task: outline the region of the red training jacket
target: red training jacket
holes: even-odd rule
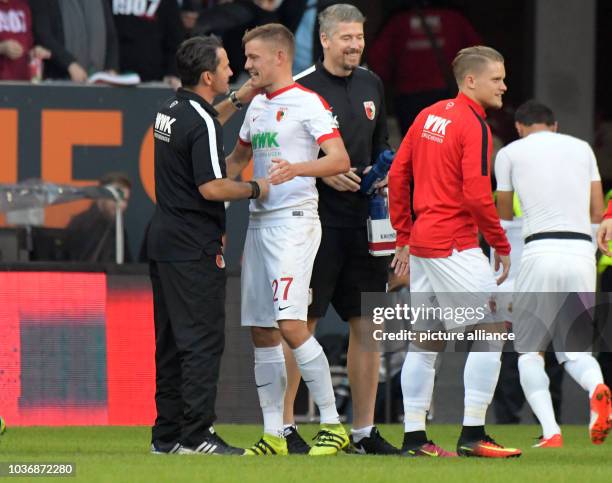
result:
[[[493,199],[490,178],[490,161],[492,149],[492,139],[490,130],[484,119],[486,115],[484,110],[479,104],[461,93],[456,98],[438,102],[420,112],[404,138],[394,160],[388,177],[390,214],[393,226],[397,233],[397,246],[409,245],[411,254],[427,258],[449,257],[453,249],[462,250],[478,247],[477,233],[479,229],[487,241],[500,255],[509,255],[510,246],[500,223]],[[416,219],[413,227],[410,197],[410,181],[414,181],[414,208]]]
[[[612,218],[612,200],[610,201],[609,202],[608,209],[606,213],[605,213],[603,218],[605,219]]]

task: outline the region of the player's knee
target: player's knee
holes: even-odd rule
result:
[[[372,330],[372,321],[362,317],[354,317],[349,319],[349,330],[351,336],[360,336],[366,334],[371,334]]]
[[[312,334],[314,334],[316,329],[317,323],[319,319],[317,318],[311,318],[309,317],[307,321],[307,325],[308,331]]]
[[[519,378],[522,387],[526,394],[532,394],[538,391],[548,389],[550,381],[545,371],[544,359],[538,352],[522,353],[518,359]]]
[[[278,346],[281,342],[281,338],[279,330],[273,328],[255,327],[251,327],[251,334],[253,343],[255,347],[273,347]]]
[[[537,352],[530,352],[526,353],[519,354],[518,362],[519,376],[522,384],[524,385],[527,378],[533,379],[537,374],[533,370],[539,368],[544,369],[545,365],[544,358]]]
[[[280,331],[284,340],[285,340],[291,349],[296,349],[309,339],[312,335],[303,321],[291,320],[292,321],[287,320],[285,321],[279,321]]]

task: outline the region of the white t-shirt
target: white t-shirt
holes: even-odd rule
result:
[[[327,103],[317,94],[296,83],[270,94],[260,94],[253,99],[247,111],[239,135],[239,141],[244,144],[250,144],[253,150],[254,169],[253,178],[267,177],[274,158],[284,159],[291,163],[305,162],[317,159],[321,143],[330,138],[339,137],[338,126]],[[264,213],[297,207],[317,210],[318,194],[313,177],[296,177],[290,181],[277,185],[270,185],[269,196],[264,200],[250,200],[250,211],[254,213]]]
[[[542,232],[563,231],[591,234],[590,213],[590,190],[592,181],[599,181],[600,177],[594,153],[588,143],[571,136],[547,131],[533,133],[511,143],[498,152],[495,162],[495,171],[498,191],[517,191],[523,215],[523,237]]]

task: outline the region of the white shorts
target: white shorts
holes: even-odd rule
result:
[[[565,240],[545,239],[530,242],[524,246],[521,261],[521,265],[515,283],[515,292],[595,292],[596,286],[596,263],[592,243],[585,240]]]
[[[299,320],[306,321],[310,295],[309,289],[312,269],[321,239],[321,226],[317,214],[306,211],[295,210],[302,215],[266,220],[263,216],[251,217],[249,222],[244,249],[241,282],[241,326],[271,327],[278,328],[277,320]]]
[[[510,256],[511,266],[507,278],[502,284],[498,286],[498,292],[496,297],[497,303],[497,310],[501,320],[513,322],[511,307],[513,299],[514,285],[521,262],[521,257],[524,244],[522,233],[522,218],[515,218],[513,221],[501,220],[501,227],[505,230],[508,241],[511,246],[511,251]],[[495,266],[495,250],[491,248],[490,261],[493,271]],[[501,270],[494,275],[501,275]]]
[[[412,302],[427,304],[425,299],[421,300],[417,295],[422,292],[428,299],[430,294],[435,293],[439,306],[453,308],[453,310],[470,307],[476,308],[480,307],[485,316],[481,318],[480,316],[467,320],[463,319],[449,320],[445,319],[444,324],[447,330],[496,321],[490,312],[489,305],[492,298],[497,291],[497,287],[493,272],[487,259],[480,248],[474,248],[461,251],[454,250],[449,257],[441,258],[423,258],[410,255],[410,289]],[[424,328],[422,323],[414,327],[418,329]]]
[[[577,334],[575,330],[575,322],[580,314],[593,307],[595,299],[594,294],[596,290],[596,262],[591,242],[583,240],[567,240],[545,239],[533,241],[525,245],[522,256],[520,269],[515,283],[514,312],[513,330],[516,336],[515,347],[518,352],[527,352],[544,351],[551,341],[560,363],[573,358],[574,353],[583,346],[588,346],[588,334]],[[583,335],[587,340],[581,340]]]

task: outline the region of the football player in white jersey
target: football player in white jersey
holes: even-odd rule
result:
[[[599,223],[603,210],[603,193],[595,156],[587,143],[571,136],[557,133],[557,125],[552,110],[536,101],[528,101],[517,109],[515,114],[516,128],[521,138],[498,151],[495,165],[498,209],[501,219],[511,219],[513,191],[517,192],[523,212],[523,235],[525,243],[515,286],[513,329],[516,335],[515,346],[520,355],[518,364],[521,384],[528,402],[541,424],[543,433],[536,447],[559,447],[563,444],[560,427],[555,419],[542,353],[551,341],[559,362],[578,384],[589,393],[591,409],[590,436],[594,444],[602,444],[611,428],[610,389],[605,385],[599,364],[589,352],[575,352],[576,335],[565,339],[574,317],[568,317],[570,295],[578,293],[584,299],[586,294],[594,295],[596,284],[594,248],[591,241],[591,222]],[[560,322],[551,323],[558,314],[563,315]]]
[[[286,385],[286,371],[281,336],[293,351],[302,376],[320,412],[321,428],[309,455],[333,455],[348,445],[348,436],[339,421],[327,358],[318,342],[309,332],[306,325],[310,281],[313,263],[320,243],[321,229],[317,211],[318,195],[315,185],[315,178],[343,173],[349,170],[349,158],[327,103],[316,94],[295,83],[292,78],[293,34],[281,24],[267,24],[247,32],[243,38],[247,61],[245,67],[251,78],[252,88],[263,90],[250,104],[234,150],[227,159],[228,177],[236,177],[252,157],[254,161],[254,177],[269,177],[271,185],[267,201],[252,200],[242,268],[241,313],[242,325],[250,327],[254,345],[255,378],[264,421],[264,435],[254,446],[246,450],[246,455],[287,454],[287,446],[283,434],[283,402]],[[325,154],[318,159],[320,149]]]

